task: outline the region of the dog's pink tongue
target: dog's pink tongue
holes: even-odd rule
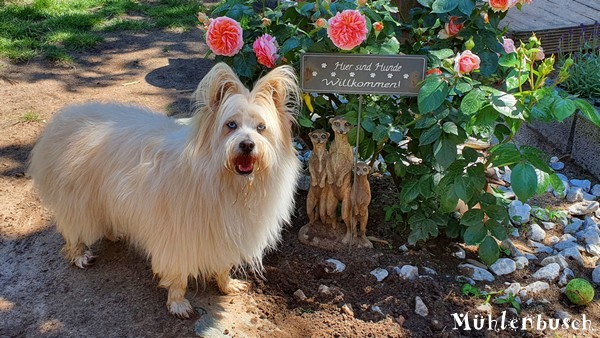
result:
[[[238,171],[241,172],[251,172],[253,169],[253,158],[249,156],[243,156],[238,159],[237,163]]]

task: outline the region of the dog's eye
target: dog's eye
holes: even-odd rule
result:
[[[261,123],[256,127],[257,131],[261,132],[265,130],[266,128],[265,124]]]
[[[237,123],[235,121],[231,121],[226,124],[228,128],[232,129],[236,129],[237,127]]]

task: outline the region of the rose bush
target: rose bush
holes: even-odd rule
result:
[[[487,265],[496,260],[500,253],[497,241],[505,238],[510,222],[502,196],[486,190],[486,171],[493,167],[512,169],[512,186],[518,199],[525,201],[536,193],[546,192],[549,185],[562,190],[562,183],[549,166],[547,156],[534,148],[515,144],[512,139],[523,123],[539,120],[549,121],[564,120],[578,109],[595,123],[600,125],[596,110],[587,102],[556,90],[555,86],[566,78],[566,65],[551,79],[554,69],[554,56],[542,58],[540,41],[534,37],[517,48],[503,37],[499,24],[510,8],[523,6],[528,0],[418,0],[420,6],[412,8],[409,22],[400,22],[397,9],[387,1],[315,0],[299,2],[281,1],[273,8],[264,7],[255,12],[252,0],[225,0],[210,13],[214,21],[227,16],[242,26],[244,44],[236,55],[227,56],[210,46],[216,60],[229,63],[247,84],[251,84],[272,65],[289,64],[299,68],[301,54],[308,52],[322,52],[376,54],[422,54],[428,57],[428,70],[417,97],[365,95],[362,114],[358,116],[359,97],[354,95],[306,93],[304,106],[299,121],[304,136],[313,128],[327,128],[327,118],[342,114],[356,126],[361,119],[361,127],[352,129],[349,138],[353,145],[357,140],[359,157],[374,164],[382,159],[381,169],[390,173],[398,189],[400,203],[387,207],[386,218],[395,226],[409,226],[411,231],[408,239],[411,243],[437,236],[441,231],[470,245],[479,245],[480,256]],[[269,45],[269,49],[252,47],[265,34],[274,37],[282,45]],[[461,200],[469,210],[460,216],[453,212]],[[474,143],[494,145],[487,152],[470,146]],[[213,39],[208,25],[207,39]],[[268,55],[269,62],[261,61]]]

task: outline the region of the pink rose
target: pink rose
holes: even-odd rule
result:
[[[536,61],[540,61],[544,59],[545,58],[545,54],[543,49],[540,45],[540,47],[538,47],[538,51],[536,52],[535,57],[534,57]]]
[[[273,37],[268,34],[265,34],[258,38],[257,38],[253,44],[253,49],[259,63],[263,65],[268,68],[275,68],[275,63],[278,57],[277,53],[278,45],[275,37]]]
[[[443,30],[439,32],[438,37],[442,39],[446,39],[451,37],[454,36],[460,32],[464,26],[464,23],[456,23],[456,21],[460,18],[455,16],[451,16],[449,22],[445,24],[445,25]]]
[[[213,53],[217,55],[232,56],[238,53],[241,49],[243,45],[243,32],[239,23],[231,18],[225,17],[218,17],[210,22],[206,34],[206,43]]]
[[[360,14],[360,12],[356,10],[345,10],[338,13],[328,21],[327,34],[335,46],[344,50],[350,50],[359,45],[366,39],[368,32],[366,25],[366,20],[364,16]]]
[[[480,58],[469,50],[465,50],[461,55],[460,51],[455,58],[454,67],[455,72],[460,76],[464,74],[472,72],[472,71],[480,68]]]
[[[490,7],[493,11],[497,12],[502,11],[502,12],[506,11],[510,8],[514,7],[519,1],[520,0],[489,0]]]
[[[503,37],[503,47],[506,53],[509,54],[517,51],[516,50],[515,44],[513,40],[509,38]]]

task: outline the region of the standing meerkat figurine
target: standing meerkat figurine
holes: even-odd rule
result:
[[[373,246],[366,236],[366,229],[368,218],[368,209],[371,199],[371,192],[368,178],[371,168],[364,162],[357,162],[355,169],[356,174],[352,189],[352,234],[354,234],[357,227],[357,223],[360,223],[360,234],[358,240],[358,247],[365,247],[372,248]]]
[[[310,224],[314,224],[319,218],[319,214],[318,209],[320,208],[319,203],[326,186],[326,174],[327,154],[326,145],[329,138],[330,134],[322,129],[318,129],[308,133],[313,146],[312,154],[308,163],[308,166],[311,179],[311,183],[307,198],[307,212]]]
[[[353,235],[351,231],[350,217],[351,195],[351,181],[353,161],[353,154],[352,147],[349,143],[347,133],[352,129],[352,125],[342,116],[338,116],[328,120],[334,132],[334,139],[330,147],[327,159],[327,177],[326,198],[321,199],[321,205],[320,209],[321,217],[326,223],[331,224],[333,228],[337,228],[337,206],[340,201],[342,204],[342,218],[346,226],[347,232],[342,242],[346,244],[353,240]]]

